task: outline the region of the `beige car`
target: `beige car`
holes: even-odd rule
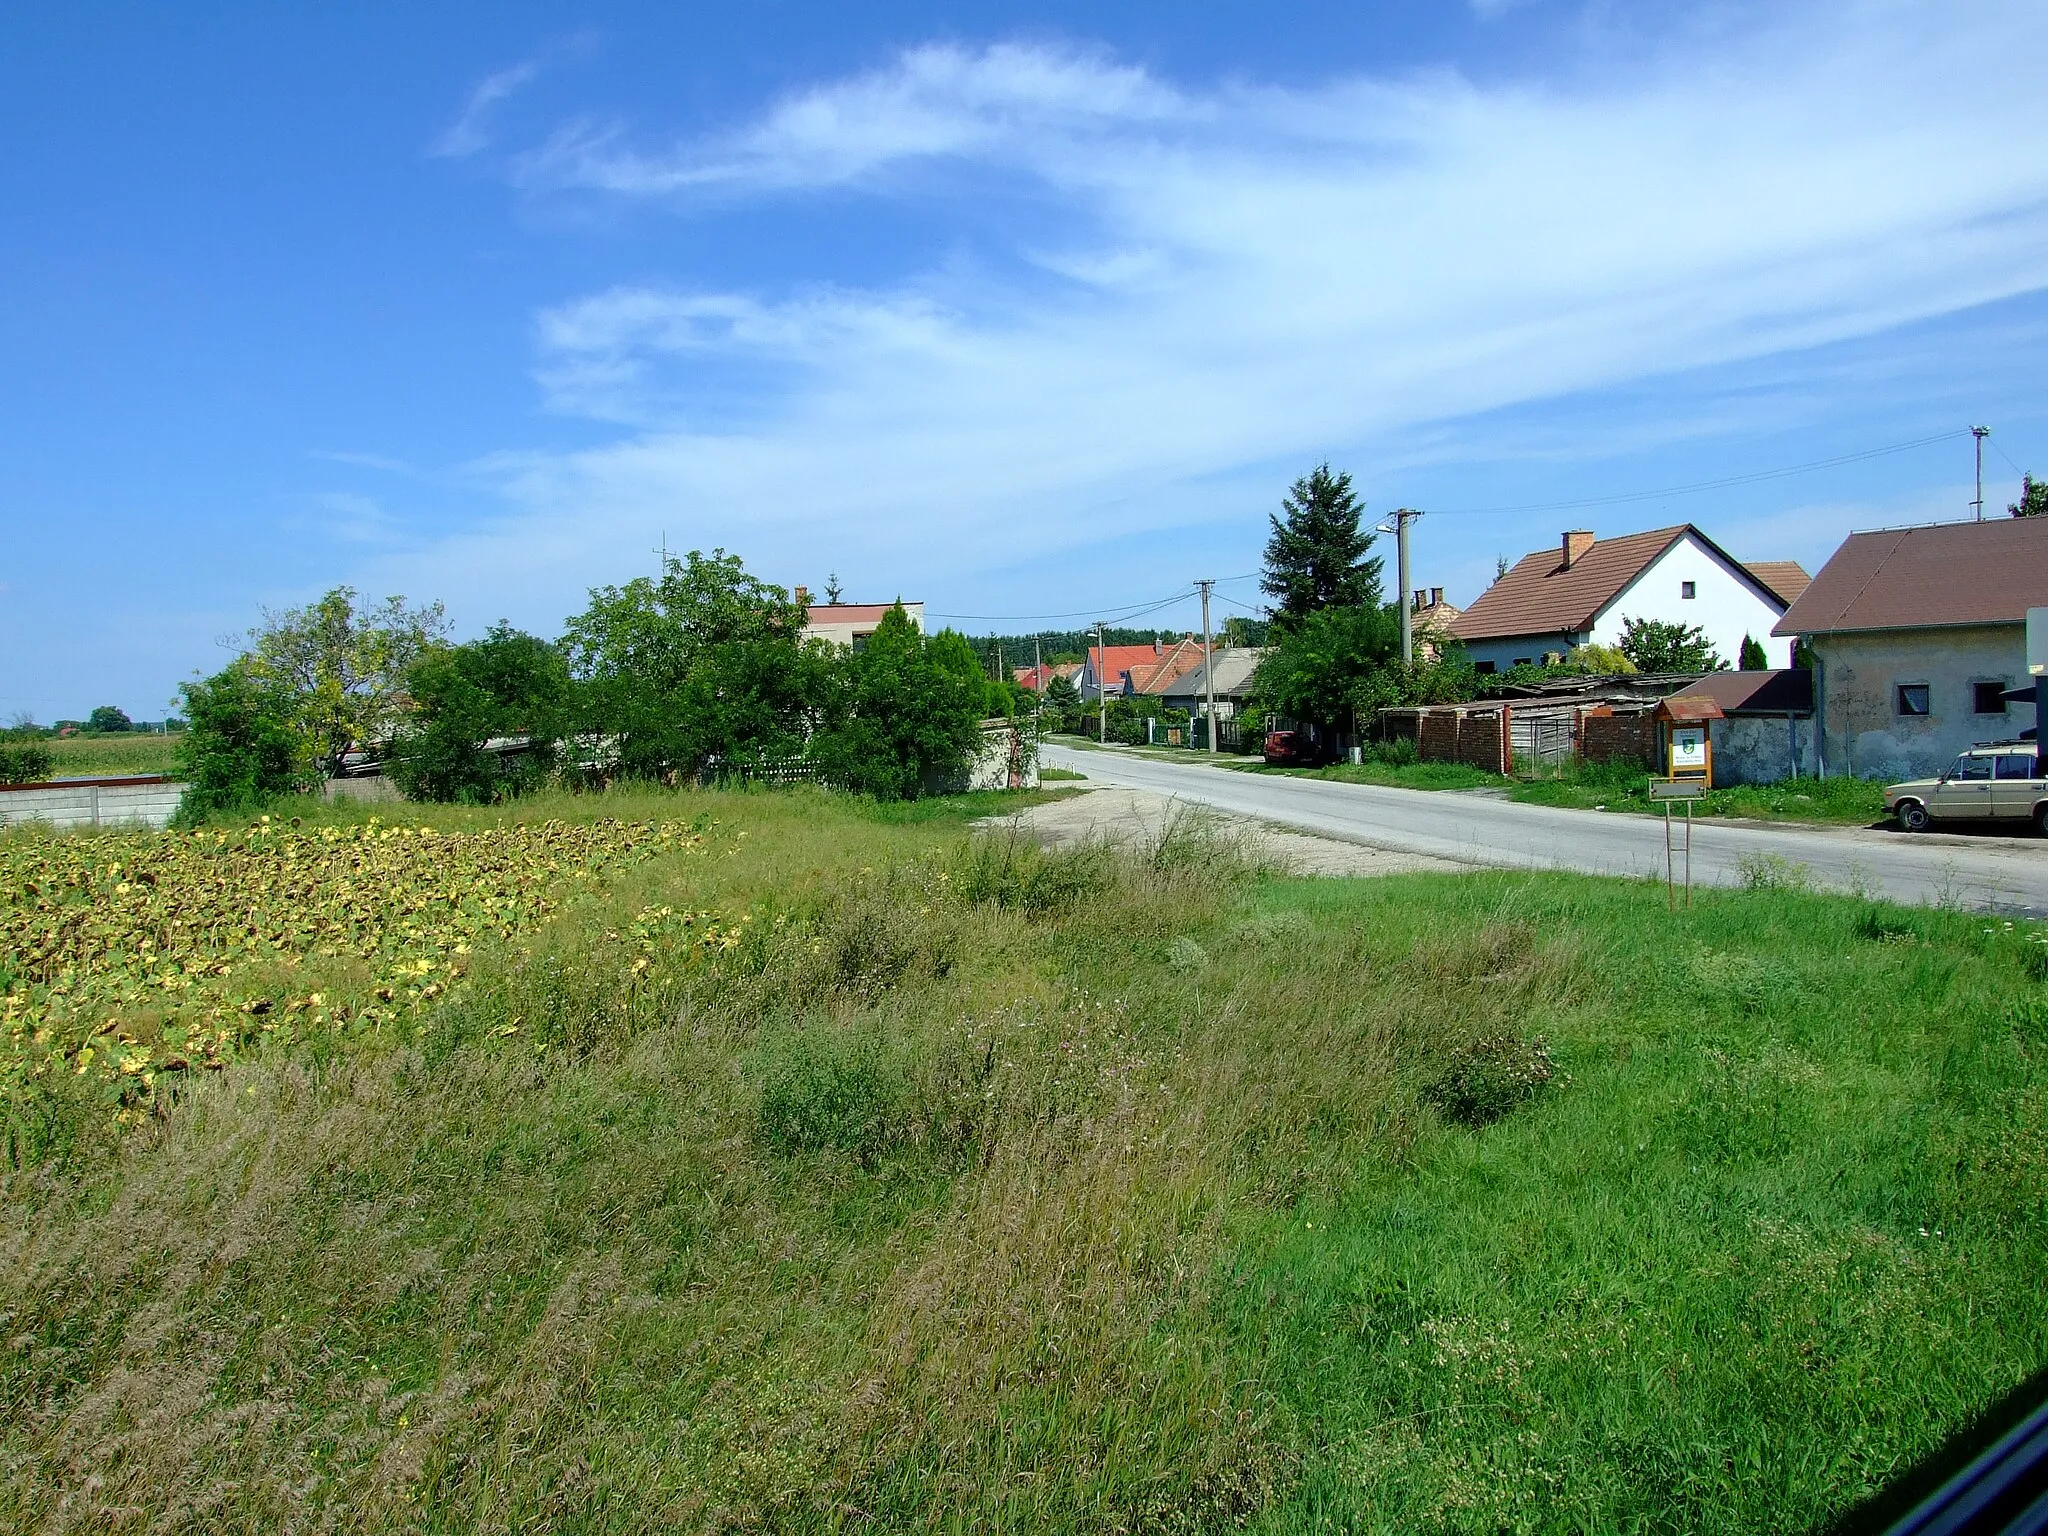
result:
[[[1979,747],[1962,753],[1939,779],[1914,780],[1885,787],[1884,805],[1906,831],[1923,832],[1938,822],[2009,820],[2030,822],[2048,835],[2048,777],[2044,777],[2033,743],[2008,743]]]

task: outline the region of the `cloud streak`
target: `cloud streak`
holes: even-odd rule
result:
[[[749,123],[693,143],[636,149],[624,129],[572,125],[519,163],[529,190],[573,189],[713,219],[734,202],[765,202],[799,218],[829,191],[976,229],[950,259],[865,288],[842,284],[822,247],[814,280],[773,292],[635,283],[568,300],[537,318],[538,379],[556,411],[631,424],[625,435],[586,452],[504,455],[478,467],[520,510],[431,557],[445,574],[486,569],[511,580],[599,579],[654,526],[744,548],[761,563],[866,560],[929,586],[1005,564],[1023,527],[1038,553],[1215,519],[1241,503],[1246,477],[1504,406],[1843,339],[2048,286],[2048,103],[2029,93],[1957,90],[1980,69],[1977,35],[1996,30],[2016,58],[2048,48],[2048,11],[2026,3],[1990,4],[1967,36],[1939,8],[1873,1],[1805,6],[1768,25],[1568,79],[1483,87],[1452,73],[1336,79],[1316,89],[1175,85],[1096,53],[1018,45],[916,48],[880,69],[792,94]],[[994,249],[971,216],[1021,178],[1037,214]]]
[[[430,146],[429,153],[437,157],[461,159],[477,154],[489,144],[488,122],[496,106],[536,78],[540,71],[538,60],[529,60],[489,75],[473,89],[462,113]]]

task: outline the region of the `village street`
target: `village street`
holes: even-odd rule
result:
[[[1329,838],[1472,865],[1567,869],[1596,874],[1662,876],[1666,865],[1662,819],[1518,804],[1483,792],[1418,791],[1240,771],[1191,760],[1184,764],[1120,751],[1079,749],[1047,743],[1042,750],[1045,764],[1078,770],[1093,784],[1153,791],[1234,816],[1249,817]],[[1817,885],[1870,891],[1907,904],[1938,903],[2048,917],[2048,844],[2028,833],[1910,835],[1894,831],[1700,819],[1692,829],[1692,867],[1695,884],[1737,885],[1743,880],[1742,860],[1774,855],[1804,868]]]

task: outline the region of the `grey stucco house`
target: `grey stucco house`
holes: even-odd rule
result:
[[[1857,533],[1845,541],[1775,627],[1774,634],[1804,639],[1815,655],[1814,701],[1822,772],[1892,780],[1940,772],[1962,750],[1976,743],[2012,739],[2035,724],[2031,705],[2007,703],[2003,693],[2027,682],[2024,617],[2029,606],[2048,606],[2048,519],[2032,516]]]

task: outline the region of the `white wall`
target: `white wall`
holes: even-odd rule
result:
[[[1769,633],[1785,611],[1762,596],[1693,535],[1687,534],[1642,572],[1596,619],[1591,640],[1599,645],[1618,645],[1624,619],[1647,619],[1698,626],[1705,632],[1718,655],[1732,667],[1739,666],[1741,641],[1747,635],[1762,644],[1771,667],[1791,666],[1792,639],[1773,639]],[[1683,582],[1695,582],[1696,597],[1682,598]]]

